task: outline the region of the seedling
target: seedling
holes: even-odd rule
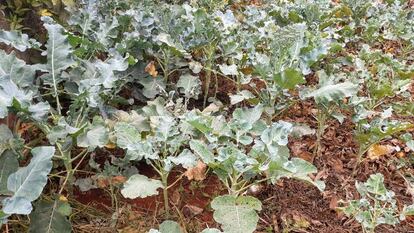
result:
[[[349,217],[353,218],[361,224],[364,233],[374,233],[377,226],[382,224],[393,225],[398,224],[400,220],[404,220],[406,216],[413,215],[413,205],[404,207],[403,211],[399,212],[394,197],[395,196],[394,192],[387,190],[384,184],[384,176],[380,173],[370,175],[369,179],[364,183],[355,182],[355,185],[361,198],[359,200],[343,201],[341,202],[346,206],[338,208],[338,209],[343,212]]]

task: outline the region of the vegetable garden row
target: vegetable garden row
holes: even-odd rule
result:
[[[64,233],[68,232],[235,233],[268,232],[414,232],[414,175],[413,171],[414,131],[414,2],[410,0],[380,0],[370,1],[348,0],[203,0],[193,1],[129,0],[101,1],[97,0],[55,1],[8,0],[1,7],[0,56],[0,229],[6,232]]]

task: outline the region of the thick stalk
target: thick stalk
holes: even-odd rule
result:
[[[73,168],[72,164],[71,155],[70,151],[63,152],[60,147],[59,144],[57,147],[61,153],[62,159],[65,167],[66,173],[66,177],[62,184],[62,186],[59,193],[62,193],[67,183],[72,184],[73,182]],[[71,194],[73,191],[72,187],[70,184],[67,188],[68,193]]]
[[[206,53],[207,57],[206,66],[206,72],[205,87],[203,105],[204,109],[206,106],[207,100],[209,92],[209,88],[211,80],[211,74],[213,62],[212,60],[213,58],[215,46],[212,43],[207,49]]]
[[[167,172],[163,172],[161,175],[161,179],[163,186],[163,196],[164,206],[166,217],[167,218],[169,218],[169,208],[168,191],[168,174]]]
[[[314,150],[314,154],[313,159],[321,155],[321,142],[323,134],[324,134],[327,115],[325,111],[319,111],[317,115],[317,119],[318,125],[316,136],[316,142]]]

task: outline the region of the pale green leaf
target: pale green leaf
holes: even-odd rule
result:
[[[218,229],[214,228],[206,228],[208,229],[204,229],[201,233],[221,233],[223,232]]]
[[[187,98],[193,98],[197,99],[198,95],[200,94],[201,88],[201,80],[196,76],[194,76],[190,74],[181,75],[177,83],[177,88],[179,88],[180,93],[185,94],[183,95]]]
[[[158,190],[159,188],[163,188],[162,182],[158,180],[152,179],[149,178],[143,175],[137,174],[135,174],[128,179],[121,190],[121,194],[126,198],[134,199],[139,197],[140,198],[144,198],[150,196],[157,195],[158,193],[157,189]]]
[[[238,93],[234,95],[229,95],[230,97],[230,101],[231,105],[233,105],[241,102],[245,100],[248,100],[256,97],[249,91],[247,90],[243,90]]]
[[[6,117],[8,114],[8,107],[11,107],[13,104],[13,100],[17,100],[21,106],[29,106],[32,99],[32,97],[31,93],[26,92],[18,88],[16,84],[11,80],[9,75],[5,75],[0,77],[0,119]]]
[[[29,87],[33,85],[33,80],[35,76],[35,66],[27,65],[24,61],[17,58],[14,51],[9,54],[2,50],[0,50],[0,76],[9,75],[10,79],[18,86],[22,88]]]
[[[376,173],[378,174],[371,174],[369,178],[365,183],[366,189],[369,193],[376,195],[381,196],[386,194],[387,190],[383,182],[384,182],[384,178],[382,174],[380,173]]]
[[[1,154],[0,155],[0,195],[10,194],[10,192],[7,188],[7,181],[9,176],[13,173],[17,171],[19,165],[18,162],[17,157],[14,153],[9,150],[8,150]]]
[[[10,141],[14,138],[13,134],[6,124],[1,124],[0,127],[0,155],[5,151],[8,149],[14,149],[10,147],[14,144]]]
[[[219,67],[221,71],[224,75],[238,75],[238,73],[237,66],[234,64],[230,65],[224,64],[220,65],[219,66]]]
[[[305,79],[302,73],[292,68],[288,68],[281,73],[275,76],[275,82],[281,87],[285,89],[294,89],[298,84],[302,84],[306,83]]]
[[[3,202],[3,212],[10,214],[29,214],[32,209],[32,207],[30,203],[38,198],[47,182],[47,176],[52,168],[52,158],[55,151],[54,147],[46,146],[33,148],[32,151],[33,157],[28,166],[21,168],[17,171],[9,176],[7,184],[7,187],[9,191],[13,192],[13,196],[5,199]]]
[[[238,197],[230,195],[225,195],[217,197],[211,202],[211,206],[214,210],[214,218],[218,223],[222,224],[222,229],[227,233],[251,233],[255,231],[259,217],[256,211],[261,211],[261,202],[254,197],[248,196],[242,196]]]
[[[27,34],[22,33],[19,31],[8,31],[0,30],[0,43],[4,43],[22,52],[26,51],[29,48],[38,48],[42,45],[41,44],[35,40],[30,38]]]
[[[162,233],[182,233],[182,231],[178,223],[174,222],[175,221],[166,220],[160,225],[159,230]]]
[[[43,24],[48,32],[48,39],[46,45],[47,50],[41,54],[43,55],[47,55],[47,62],[43,69],[47,74],[42,75],[45,84],[51,86],[53,91],[52,92],[53,96],[58,96],[58,87],[59,83],[63,81],[62,72],[75,63],[71,56],[72,52],[72,49],[67,39],[67,36],[63,33],[65,32],[64,28],[60,25],[55,23],[52,18],[48,17],[42,17]]]
[[[404,220],[406,216],[414,216],[414,204],[407,206],[405,204],[401,213],[401,217],[399,217],[403,219],[401,220]]]
[[[406,143],[407,147],[412,151],[414,151],[414,140],[408,140]]]
[[[268,169],[268,173],[272,179],[273,183],[280,179],[284,177],[287,178],[291,178],[301,180],[312,184],[316,187],[321,191],[323,191],[325,187],[324,181],[316,180],[312,180],[309,175],[317,172],[317,168],[312,164],[302,159],[298,158],[293,158],[290,160],[285,159],[287,158],[282,158],[278,160],[273,160],[269,165]]]
[[[64,214],[58,209],[68,203],[64,203],[58,200],[51,202],[44,200],[40,200],[35,206],[35,211],[30,215],[31,223],[29,229],[29,233],[68,233],[72,232],[71,224],[67,218],[65,214]]]
[[[214,161],[214,155],[209,149],[205,143],[199,140],[191,140],[190,143],[190,147],[194,152],[196,154],[207,164],[213,163]]]
[[[316,103],[323,103],[341,100],[346,97],[350,97],[354,95],[358,92],[358,85],[350,82],[342,82],[344,83],[332,84],[328,84],[323,86],[318,89],[305,94],[303,97],[308,98],[312,97],[315,99]]]
[[[165,220],[164,222],[160,224],[159,229],[160,230],[152,229],[147,233],[181,233],[183,232],[180,227],[178,223],[174,221],[169,220]]]
[[[81,147],[87,147],[92,148],[101,147],[105,146],[108,142],[109,138],[109,132],[107,128],[105,126],[102,119],[98,117],[95,117],[92,124],[87,128],[85,132],[77,137],[77,145]]]
[[[143,87],[142,94],[147,98],[151,99],[155,97],[159,94],[163,92],[165,92],[166,86],[163,78],[159,77],[154,78],[152,77],[146,77],[139,80],[139,82],[142,86],[143,84]]]
[[[174,157],[169,157],[169,161],[170,159],[174,164],[178,165],[182,165],[182,167],[188,169],[196,166],[197,164],[197,158],[190,150],[186,149],[184,149],[178,156]]]
[[[126,59],[119,55],[115,55],[117,56],[112,56],[108,59],[105,61],[97,60],[94,64],[99,74],[100,81],[105,88],[113,88],[114,86],[114,82],[120,77],[117,77],[115,72],[119,72],[124,71],[128,68],[127,56]]]

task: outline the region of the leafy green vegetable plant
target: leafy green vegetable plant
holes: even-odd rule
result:
[[[261,118],[263,111],[263,106],[259,105],[253,108],[240,108],[235,110],[230,120],[226,121],[224,116],[214,116],[207,114],[202,114],[191,115],[187,120],[189,124],[202,133],[204,140],[196,139],[191,140],[189,144],[192,151],[202,159],[214,172],[220,179],[230,194],[215,198],[212,203],[212,207],[215,211],[214,217],[217,222],[221,223],[225,232],[254,232],[258,218],[256,211],[261,211],[261,202],[255,198],[248,196],[242,196],[245,191],[254,184],[267,181],[274,183],[283,177],[299,179],[313,184],[321,190],[324,190],[324,183],[318,180],[313,180],[307,175],[316,172],[316,168],[308,162],[298,158],[289,159],[288,136],[292,129],[292,124],[281,121],[268,126]],[[230,214],[234,212],[243,211],[241,215]]]
[[[355,185],[361,197],[359,200],[354,200],[342,202],[346,207],[340,207],[339,210],[343,211],[347,216],[355,218],[362,226],[363,232],[374,233],[376,227],[382,224],[394,225],[397,224],[407,216],[413,215],[413,205],[409,206],[404,206],[404,209],[399,213],[394,196],[395,196],[394,192],[387,190],[384,184],[384,176],[380,173],[370,175],[369,179],[364,183],[355,182]]]
[[[170,173],[174,166],[181,165],[185,168],[190,168],[195,166],[197,162],[196,156],[187,149],[184,149],[191,137],[192,133],[185,121],[180,119],[179,114],[185,114],[180,111],[180,105],[173,105],[171,110],[166,107],[167,103],[161,97],[149,102],[149,103],[138,112],[124,113],[119,113],[120,118],[114,123],[114,135],[116,143],[119,147],[127,150],[126,155],[130,161],[138,161],[143,159],[156,170],[161,180],[152,179],[140,174],[133,175],[127,181],[121,191],[123,196],[129,198],[142,198],[158,194],[157,189],[162,188],[164,200],[165,210],[168,216],[169,207],[168,192],[169,187],[168,178]]]
[[[340,106],[342,105],[345,98],[353,96],[358,92],[358,85],[353,83],[349,81],[339,82],[339,77],[337,78],[330,76],[323,72],[318,72],[319,83],[319,87],[313,90],[311,89],[306,89],[301,93],[303,98],[313,98],[318,107],[316,115],[316,119],[318,123],[318,126],[316,136],[317,137],[314,152],[314,156],[319,156],[321,147],[321,140],[325,130],[327,126],[327,120],[331,117],[335,117],[341,124],[345,117],[337,110],[340,110]]]

